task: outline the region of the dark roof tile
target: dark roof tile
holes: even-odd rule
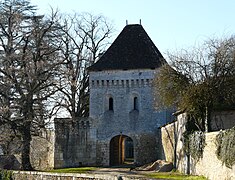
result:
[[[137,24],[132,25],[126,25],[122,31],[113,43],[108,49],[100,58],[97,62],[87,69],[91,71],[112,70],[116,70],[121,69],[125,70],[132,69],[154,69],[159,67],[166,62],[160,52],[154,44],[142,26]]]

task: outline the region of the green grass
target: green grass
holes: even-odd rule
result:
[[[199,176],[185,175],[178,172],[173,171],[171,172],[162,172],[148,173],[144,173],[147,177],[152,178],[161,179],[178,180],[206,180],[208,179],[202,176]],[[48,172],[61,173],[88,173],[86,172],[97,170],[97,168],[95,167],[80,167],[78,168],[72,168],[56,169],[48,171]]]
[[[208,179],[202,176],[196,176],[188,175],[184,175],[178,172],[157,172],[155,173],[150,173],[145,176],[152,178],[167,179],[172,180],[170,179],[175,180],[206,180]]]
[[[80,167],[78,168],[71,168],[57,169],[51,170],[48,172],[63,173],[85,173],[91,171],[93,171],[98,168],[92,167]]]

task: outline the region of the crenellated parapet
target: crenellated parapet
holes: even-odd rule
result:
[[[171,112],[161,107],[155,108],[156,102],[160,98],[155,96],[154,80],[158,73],[160,67],[166,62],[160,52],[151,40],[141,25],[127,25],[114,42],[98,61],[88,68],[89,76],[89,118],[80,118],[75,121],[70,119],[58,120],[55,124],[57,134],[56,139],[56,149],[55,154],[57,167],[88,165],[103,166],[123,165],[125,160],[130,159],[133,164],[140,165],[148,163],[160,158],[161,145],[160,144],[161,137],[156,134],[159,130],[158,128],[167,121],[171,121]]]
[[[129,88],[138,87],[144,87],[149,86],[151,87],[153,83],[153,79],[122,79],[118,80],[106,79],[101,79],[97,80],[91,80],[91,87],[94,88],[100,88],[111,87],[120,88],[131,87]]]
[[[64,167],[71,166],[69,167],[74,167],[91,164],[95,165],[96,158],[95,154],[96,150],[96,130],[92,119],[88,117],[86,118],[80,117],[75,120],[68,118],[54,118],[55,124],[55,135],[56,133],[55,140],[55,168]]]

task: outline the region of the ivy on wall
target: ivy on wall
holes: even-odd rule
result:
[[[216,145],[217,147],[216,154],[218,158],[219,159],[227,166],[225,167],[231,168],[235,163],[235,127],[232,128],[224,131],[221,131],[216,137]]]
[[[0,173],[0,180],[13,180],[12,173],[13,175],[12,171],[5,170],[1,170]]]
[[[185,152],[187,155],[191,155],[192,158],[197,161],[203,156],[203,152],[205,145],[205,133],[201,131],[197,131],[191,132],[186,131],[183,135],[183,148]]]

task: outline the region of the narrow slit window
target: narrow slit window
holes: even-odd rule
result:
[[[90,122],[88,120],[86,123],[86,128],[90,128]]]
[[[109,99],[109,110],[113,110],[113,98],[111,96]]]
[[[134,97],[134,108],[132,109],[137,110],[138,110],[138,98],[136,97]]]

